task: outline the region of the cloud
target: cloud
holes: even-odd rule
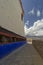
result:
[[[24,27],[25,35],[29,34],[28,33],[27,31],[28,31],[29,20],[26,21],[28,22],[26,22]]]
[[[40,10],[38,10],[37,13],[37,17],[39,17],[41,13],[40,14]]]
[[[27,13],[33,15],[34,13],[34,7],[32,10]]]
[[[25,25],[29,25],[29,20],[27,20],[27,23],[26,21]]]
[[[29,28],[27,28],[26,23],[24,27],[25,33],[25,35],[36,36],[42,36],[43,34],[43,19],[39,20],[36,20],[38,21],[34,22],[33,26]]]
[[[28,35],[28,29],[26,25],[24,27],[25,35]]]

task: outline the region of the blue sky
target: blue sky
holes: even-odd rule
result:
[[[24,23],[25,23],[25,32],[27,35],[31,35],[32,34],[32,35],[35,35],[37,36],[40,35],[40,36],[43,35],[43,25],[41,25],[39,26],[39,24],[43,24],[43,0],[22,0],[23,8],[24,8]],[[36,27],[39,26],[39,27],[37,28],[38,30],[36,30],[35,29],[33,30],[33,28],[35,25]],[[32,31],[30,29],[32,29]],[[31,34],[29,34],[30,32]],[[27,32],[26,29],[27,29]],[[39,30],[39,32],[38,31]],[[41,26],[42,26],[42,27]],[[41,27],[41,28],[40,28]]]

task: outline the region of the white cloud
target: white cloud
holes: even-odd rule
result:
[[[28,29],[26,25],[24,27],[25,35],[28,35]]]
[[[26,21],[28,22],[26,22],[24,27],[25,35],[29,33],[26,31],[28,31],[28,27],[27,27],[29,24],[29,20]]]
[[[39,17],[41,13],[40,14],[40,10],[38,10],[37,13],[37,17]]]
[[[34,7],[32,10],[28,12],[28,14],[32,14],[33,16],[34,12]]]
[[[27,28],[26,24],[24,27],[25,31],[25,35],[29,35],[36,36],[42,36],[43,34],[43,19],[39,20],[38,20],[35,22],[34,23],[32,27],[28,28]]]
[[[27,23],[26,21],[25,25],[29,25],[29,20],[27,20]]]

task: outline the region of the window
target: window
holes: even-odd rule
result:
[[[21,13],[21,20],[23,20],[23,13]]]

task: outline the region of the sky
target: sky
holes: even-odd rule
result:
[[[24,11],[24,25],[25,35],[32,36],[43,36],[43,0],[22,0],[23,7]]]

